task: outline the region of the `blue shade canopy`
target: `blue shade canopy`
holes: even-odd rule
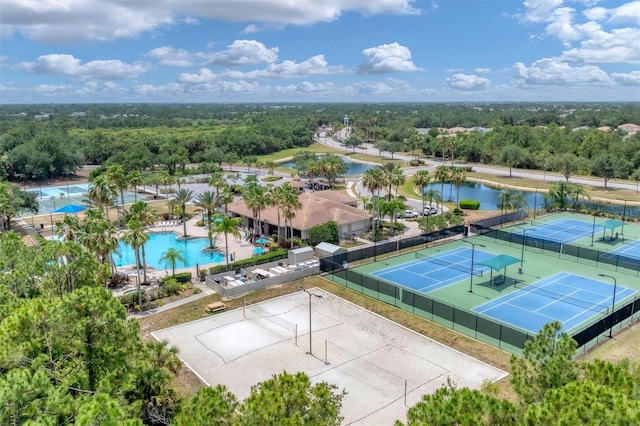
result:
[[[74,214],[83,211],[87,209],[87,207],[80,205],[73,204],[69,204],[54,211],[54,213],[70,213]]]
[[[253,255],[254,254],[261,254],[265,253],[266,250],[265,249],[260,247],[257,247],[252,250]]]
[[[264,244],[268,243],[268,240],[264,238],[260,238],[256,240],[256,244]]]

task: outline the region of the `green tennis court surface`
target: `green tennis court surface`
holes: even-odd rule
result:
[[[335,275],[331,279],[376,298],[500,347],[505,334],[516,347],[535,334],[546,322],[559,321],[565,330],[577,333],[612,314],[615,287],[615,312],[630,303],[640,304],[640,227],[633,223],[625,223],[623,227],[609,221],[608,227],[597,227],[608,220],[585,215],[560,213],[548,216],[514,226],[419,250],[356,267]],[[488,267],[491,260],[502,256],[512,259],[508,266]],[[612,231],[624,233],[624,238],[606,240],[599,238],[605,232],[609,236]],[[473,273],[471,266],[472,247],[474,243]],[[518,354],[518,349],[506,348]]]

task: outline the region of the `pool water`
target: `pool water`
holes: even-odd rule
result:
[[[162,233],[149,233],[150,238],[145,245],[146,264],[158,270],[171,269],[171,265],[160,261],[161,257],[169,248],[173,248],[181,252],[182,257],[185,259],[186,263],[178,262],[175,268],[195,267],[197,264],[201,266],[207,264],[224,262],[225,258],[224,253],[217,251],[202,251],[209,243],[207,238],[194,238],[186,240],[179,240],[174,232],[166,232]],[[132,248],[121,241],[118,248],[118,252],[113,254],[116,266],[135,265],[135,254]]]

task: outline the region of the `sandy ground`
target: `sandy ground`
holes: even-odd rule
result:
[[[152,333],[156,339],[165,340],[179,348],[181,358],[207,385],[224,384],[239,398],[243,399],[249,395],[251,386],[283,371],[305,371],[315,382],[326,381],[348,391],[341,410],[345,424],[372,425],[392,424],[397,419],[405,420],[407,409],[417,403],[423,395],[437,390],[450,378],[458,385],[476,389],[505,377],[507,373],[436,342],[320,289],[309,289],[310,293],[322,296],[317,298],[298,292],[247,307],[244,316],[242,308]],[[309,335],[309,315],[313,332]],[[313,349],[309,355],[310,343]]]

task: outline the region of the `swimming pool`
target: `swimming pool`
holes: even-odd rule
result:
[[[158,270],[171,269],[171,264],[166,265],[160,261],[162,256],[169,248],[173,248],[181,252],[182,257],[185,259],[186,263],[178,262],[176,268],[194,267],[197,265],[201,265],[224,262],[225,258],[224,253],[217,251],[202,251],[209,243],[207,238],[194,238],[186,240],[178,240],[175,233],[171,232],[166,232],[162,233],[149,233],[150,238],[145,245],[146,264]],[[120,241],[117,253],[114,253],[114,259],[116,266],[135,265],[135,254],[132,248]]]

